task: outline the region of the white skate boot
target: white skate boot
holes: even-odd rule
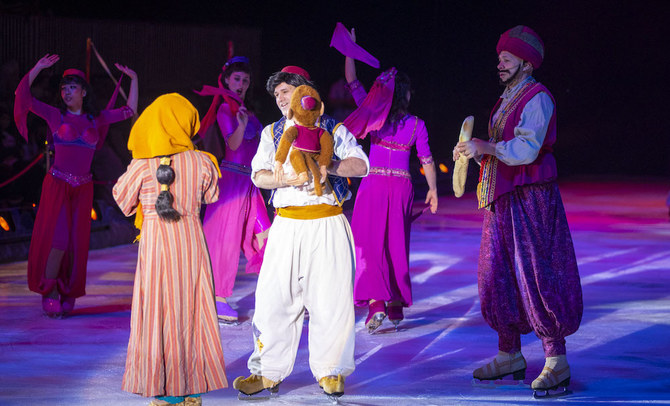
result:
[[[567,362],[566,355],[562,355],[555,357],[547,357],[545,361],[545,365],[540,375],[532,382],[531,387],[535,398],[539,398],[561,396],[571,393],[567,388],[570,382],[570,370]]]
[[[476,369],[473,373],[473,379],[481,381],[492,381],[499,380],[509,375],[513,375],[513,379],[517,381],[522,381],[525,377],[526,367],[526,363],[525,359],[520,351],[515,353],[508,353],[501,351],[499,351],[495,358],[490,362],[482,367]]]

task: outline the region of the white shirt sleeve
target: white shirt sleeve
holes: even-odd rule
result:
[[[496,157],[506,164],[512,166],[524,165],[532,163],[537,157],[544,141],[550,120],[553,113],[554,105],[550,97],[546,93],[542,92],[536,95],[525,105],[521,115],[520,121],[514,129],[514,139],[507,141],[501,141],[496,144]]]
[[[274,168],[274,160],[276,151],[273,140],[272,125],[268,125],[262,131],[259,144],[257,151],[252,160],[251,165],[252,169],[251,178],[253,183],[255,176],[255,174],[261,170],[268,170],[272,171]]]
[[[342,160],[353,157],[358,158],[364,161],[366,165],[366,173],[360,177],[364,177],[368,175],[370,166],[368,157],[365,153],[362,148],[357,142],[353,134],[342,124],[338,126],[333,136],[334,140],[334,153]]]

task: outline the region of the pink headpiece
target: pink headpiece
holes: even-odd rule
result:
[[[530,28],[522,25],[518,25],[502,34],[497,44],[496,50],[499,55],[502,51],[507,51],[520,58],[531,63],[534,69],[538,69],[543,61],[544,55],[544,44],[540,37]]]
[[[288,73],[297,74],[304,77],[308,80],[311,80],[310,77],[309,73],[304,69],[300,67],[296,66],[286,66],[280,71],[283,72]]]
[[[80,70],[72,68],[68,68],[70,69],[66,69],[63,73],[63,77],[70,76],[77,76],[81,78],[86,82],[88,83],[85,73]]]

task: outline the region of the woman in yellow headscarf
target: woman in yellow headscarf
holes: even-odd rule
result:
[[[114,197],[122,211],[129,216],[137,212],[136,224],[141,232],[132,304],[130,337],[122,386],[125,391],[153,397],[152,405],[175,404],[198,405],[201,401],[200,394],[228,386],[216,312],[210,260],[199,216],[201,203],[212,203],[218,199],[218,167],[212,157],[195,149],[190,139],[199,130],[199,119],[197,111],[188,100],[176,93],[159,96],[141,115],[131,130],[128,145],[133,157],[128,169],[119,179],[113,190]]]

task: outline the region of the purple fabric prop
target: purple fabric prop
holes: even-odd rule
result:
[[[389,112],[393,99],[395,81],[396,69],[392,67],[378,76],[375,82],[367,96],[361,105],[344,120],[345,127],[350,130],[355,137],[362,140],[369,132],[381,129],[385,122]]]
[[[373,56],[350,39],[349,32],[342,23],[338,22],[333,33],[331,40],[330,47],[333,47],[344,55],[365,63],[375,68],[379,68],[380,66],[379,60]]]

